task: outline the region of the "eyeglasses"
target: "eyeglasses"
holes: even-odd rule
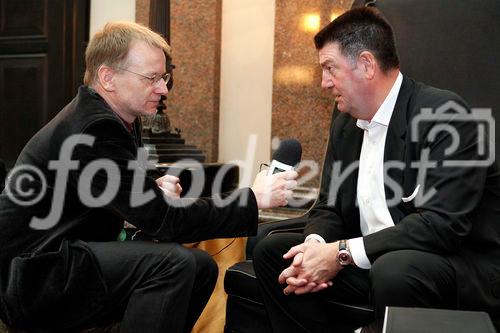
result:
[[[165,83],[166,86],[170,80],[171,76],[171,74],[170,73],[166,73],[162,75],[158,76],[156,74],[152,76],[149,76],[142,74],[123,68],[118,68],[121,70],[135,74],[144,78],[148,79],[150,83],[152,86],[157,85],[163,78],[163,80]]]

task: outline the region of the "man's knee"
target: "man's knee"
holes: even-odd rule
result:
[[[178,244],[154,244],[148,250],[146,256],[142,258],[143,262],[148,265],[149,276],[154,276],[159,282],[164,276],[166,281],[169,281],[173,276],[177,276],[183,282],[188,283],[192,283],[197,276],[201,276],[208,281],[216,281],[218,274],[218,268],[217,264],[209,254],[204,251],[196,249],[190,249]]]
[[[216,281],[218,276],[218,266],[215,260],[207,252],[200,250],[196,249],[192,249],[188,251],[190,251],[195,261],[196,265],[196,274],[204,277],[209,280]]]
[[[301,234],[285,233],[279,233],[275,234],[272,234],[264,238],[258,242],[254,249],[253,254],[253,258],[254,262],[269,262],[269,260],[276,260],[283,261],[282,256],[292,247],[302,242],[303,240]]]
[[[276,235],[271,235],[269,236],[264,238],[257,243],[253,251],[253,260],[255,264],[255,262],[259,262],[262,260],[266,260],[265,258],[275,253],[272,251],[274,248],[274,239]]]
[[[180,245],[176,245],[172,247],[168,247],[162,248],[162,244],[157,244],[159,248],[155,248],[149,255],[150,267],[150,272],[159,280],[163,275],[168,280],[173,276],[181,276],[186,277],[186,282],[196,276],[197,265],[198,265],[196,258],[193,254],[192,251]]]
[[[455,275],[454,270],[450,262],[444,257],[430,253],[412,250],[401,250],[392,252],[385,254],[377,259],[372,266],[370,273],[372,293],[375,303],[382,305],[434,306],[444,306],[452,304],[455,290]]]
[[[372,285],[372,288],[380,293],[401,293],[405,292],[407,288],[412,288],[413,283],[418,282],[418,276],[423,273],[420,263],[420,259],[418,255],[418,251],[404,250],[399,251],[394,251],[383,255],[374,262],[370,271],[370,277]]]

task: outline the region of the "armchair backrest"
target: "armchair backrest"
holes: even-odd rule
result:
[[[499,133],[500,125],[500,63],[498,59],[500,52],[500,0],[483,0],[479,1],[467,0],[458,1],[454,0],[375,0],[373,5],[381,11],[391,24],[395,32],[402,73],[414,79],[436,87],[456,92],[466,100],[471,108],[491,108],[494,117],[498,118],[496,125],[496,133]],[[500,152],[500,135],[496,135],[496,153]]]

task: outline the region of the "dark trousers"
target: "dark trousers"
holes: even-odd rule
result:
[[[99,325],[118,320],[121,324],[120,328],[121,332],[190,332],[209,299],[217,280],[218,272],[216,263],[206,252],[195,249],[188,249],[179,244],[136,241],[124,242],[90,242],[89,246],[97,258],[108,289],[109,296],[106,309],[100,318],[93,319],[92,325]]]
[[[430,253],[412,250],[403,250],[391,252],[381,256],[372,265],[370,271],[352,267],[345,267],[332,281],[332,286],[320,292],[303,295],[284,295],[283,290],[285,286],[278,283],[278,277],[282,270],[291,265],[291,260],[285,260],[281,257],[293,246],[303,242],[303,236],[298,234],[274,234],[263,239],[255,248],[253,261],[256,275],[261,289],[266,309],[274,332],[350,332],[362,324],[354,322],[346,322],[339,313],[328,313],[325,301],[331,300],[349,304],[371,304],[375,309],[377,320],[371,325],[376,331],[380,329],[386,306],[430,307],[435,308],[457,308],[455,272],[450,262],[445,257]]]

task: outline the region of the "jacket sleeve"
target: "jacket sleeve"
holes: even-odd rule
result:
[[[137,150],[133,138],[120,123],[112,120],[99,120],[87,127],[85,133],[95,139],[92,145],[80,144],[74,148],[73,160],[79,160],[79,168],[70,174],[70,181],[75,187],[80,182],[88,185],[87,198],[80,193],[82,199],[92,203],[92,198],[100,197],[99,206],[109,210],[140,229],[155,239],[172,242],[194,242],[214,238],[245,236],[256,234],[258,211],[255,196],[249,188],[239,190],[230,194],[222,194],[213,198],[183,199],[174,200],[166,197],[158,186],[153,178],[147,176],[145,164],[137,159]],[[88,172],[95,168],[97,172]]]
[[[304,236],[311,234],[317,234],[321,236],[328,242],[337,240],[345,236],[346,230],[340,207],[342,206],[341,190],[331,192],[332,182],[332,174],[334,171],[334,164],[336,157],[334,145],[344,123],[341,117],[336,121],[332,120],[328,142],[323,165],[318,197],[311,209],[307,212],[306,216],[308,221],[304,230]]]

